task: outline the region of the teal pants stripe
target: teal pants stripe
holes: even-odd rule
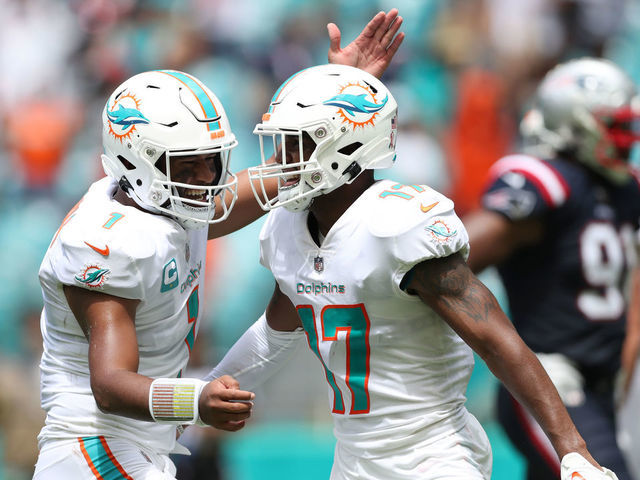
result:
[[[92,437],[84,437],[78,439],[83,454],[90,468],[98,480],[118,480],[122,479],[129,480],[133,480],[115,458],[103,436],[96,436]]]

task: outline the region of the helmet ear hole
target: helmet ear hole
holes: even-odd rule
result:
[[[362,146],[362,142],[354,142],[339,149],[338,152],[339,153],[346,156],[350,156],[352,154]]]
[[[127,170],[135,170],[136,167],[129,161],[124,157],[122,155],[118,155],[117,157],[118,159]]]

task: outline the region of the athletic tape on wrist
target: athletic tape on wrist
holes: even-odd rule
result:
[[[190,378],[160,378],[153,381],[149,390],[149,407],[150,413],[154,421],[161,423],[167,423],[179,425],[188,424],[196,424],[199,419],[199,400],[200,394],[207,382],[198,379]]]

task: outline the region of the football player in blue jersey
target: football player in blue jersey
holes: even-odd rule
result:
[[[630,333],[625,341],[628,285],[637,262],[638,226],[640,215],[640,183],[629,165],[630,150],[639,137],[633,128],[637,123],[637,91],[631,79],[613,62],[595,58],[580,58],[558,65],[547,74],[538,87],[535,105],[523,119],[521,126],[528,154],[508,155],[495,163],[489,171],[490,180],[482,198],[482,208],[463,218],[470,237],[471,252],[468,263],[475,272],[496,264],[506,291],[512,321],[525,342],[535,352],[557,388],[564,403],[594,458],[613,469],[621,480],[631,479],[616,440],[614,413],[614,387],[619,371],[630,375],[638,352],[638,333]],[[527,458],[527,480],[558,478],[560,463],[544,433],[503,386],[498,392],[498,417],[513,443]]]

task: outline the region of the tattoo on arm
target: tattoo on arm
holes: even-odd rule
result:
[[[501,311],[498,303],[483,283],[479,281],[471,271],[460,254],[455,254],[448,257],[434,259],[426,261],[416,267],[415,274],[409,286],[414,291],[430,306],[442,316],[447,317],[451,315],[462,316],[478,322],[488,322],[490,318],[496,311]]]

